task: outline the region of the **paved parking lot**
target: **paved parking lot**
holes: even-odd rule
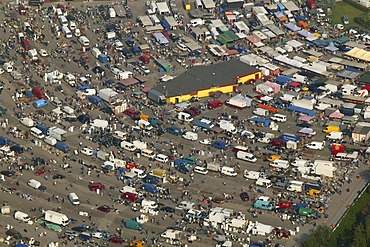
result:
[[[268,158],[272,155],[281,155],[280,159],[292,162],[300,158],[312,160],[330,160],[333,149],[327,141],[322,150],[311,150],[303,147],[310,141],[325,141],[324,118],[319,117],[310,127],[317,133],[312,138],[302,137],[297,149],[279,148],[256,140],[271,132],[276,138],[285,133],[297,134],[302,127],[297,126],[298,115],[293,114],[284,107],[278,111],[287,117],[286,121],[278,124],[278,131],[249,122],[258,103],[255,99],[251,107],[243,110],[224,105],[216,109],[208,109],[209,96],[190,105],[201,109],[202,113],[194,118],[192,124],[177,119],[178,107],[172,105],[156,106],[147,99],[138,99],[131,96],[133,92],[146,87],[155,87],[164,73],[158,73],[159,67],[152,61],[143,69],[136,63],[138,55],[128,59],[116,50],[113,43],[105,39],[105,25],[112,22],[97,15],[100,6],[106,2],[67,3],[68,8],[75,8],[76,23],[82,33],[90,39],[91,46],[103,47],[111,61],[118,68],[131,70],[147,79],[146,84],[116,89],[131,108],[163,122],[162,127],[147,132],[137,127],[137,121],[124,114],[116,116],[103,112],[99,107],[76,95],[76,89],[84,85],[78,82],[80,77],[86,77],[91,87],[97,89],[109,87],[108,79],[114,78],[113,70],[94,58],[90,52],[84,50],[76,37],[67,40],[63,34],[57,39],[52,27],[59,20],[48,17],[47,8],[53,5],[45,4],[42,14],[30,17],[17,14],[17,9],[4,7],[0,14],[4,20],[2,41],[4,42],[1,50],[5,61],[14,61],[13,65],[22,75],[21,79],[12,78],[9,72],[2,74],[3,89],[1,95],[1,106],[8,110],[1,120],[0,135],[24,148],[25,152],[9,157],[2,153],[1,171],[14,171],[16,175],[8,177],[0,184],[3,206],[11,206],[12,213],[1,217],[0,236],[6,237],[7,226],[11,225],[25,237],[34,238],[43,246],[56,242],[64,246],[114,246],[108,240],[110,235],[117,235],[129,244],[133,239],[142,240],[149,246],[171,244],[160,235],[170,227],[181,231],[181,245],[208,246],[218,243],[213,238],[218,235],[243,246],[258,241],[277,246],[296,246],[299,239],[315,225],[323,223],[334,227],[368,181],[366,158],[361,156],[356,163],[338,162],[335,178],[320,178],[322,188],[321,197],[308,196],[307,192],[297,193],[275,187],[267,188],[255,185],[257,181],[243,177],[245,170],[262,172],[270,181],[279,182],[298,180],[307,183],[317,183],[313,180],[303,178],[293,169],[273,169]],[[212,162],[235,169],[236,177],[210,171],[204,176],[191,170],[184,174],[178,171],[172,160],[164,164],[113,145],[111,135],[116,130],[126,132],[128,141],[141,140],[158,154],[165,154],[175,159],[194,157],[196,165],[205,167]],[[151,193],[141,189],[143,181],[137,178],[120,180],[119,174],[114,171],[102,171],[104,161],[95,156],[98,151],[108,152],[109,156],[136,165],[148,174],[155,168],[166,169],[168,183],[161,184],[161,193]],[[235,231],[225,229],[225,225],[207,226],[210,213],[216,207],[230,209],[234,218],[240,213],[244,222],[258,222],[290,231],[292,235],[288,240],[273,233],[263,236],[246,232],[246,225]],[[33,105],[35,97],[25,97],[25,91],[37,86],[42,88],[50,100],[57,98],[74,109],[75,115],[87,114],[91,120],[109,120],[109,127],[104,130],[90,128],[78,121],[67,121],[53,114],[55,106],[51,103],[40,109],[35,109]],[[136,188],[141,198],[155,201],[161,208],[165,206],[176,208],[181,201],[190,201],[196,204],[194,208],[203,212],[203,217],[199,218],[161,211],[153,216],[136,210],[139,206],[131,202],[122,200],[120,189],[129,185]],[[56,126],[67,131],[66,142],[71,150],[66,154],[29,134],[29,129],[20,122],[21,117],[31,117],[36,123],[48,126]],[[196,63],[205,64],[215,63],[221,60],[208,53],[206,47],[202,46],[202,55],[193,61],[186,59],[178,62],[173,41],[168,47],[152,46],[151,58],[167,58],[173,66],[167,74],[178,76]],[[17,37],[21,24],[33,18],[33,30],[42,33],[44,38],[36,41],[30,38],[32,46],[35,50],[46,49],[50,56],[40,57],[39,63],[32,63],[27,54],[23,53]],[[167,132],[168,127],[175,125],[182,130],[191,131],[195,129],[195,122],[206,118],[216,125],[222,118],[233,124],[238,131],[231,133],[197,129],[198,139],[194,141],[185,140],[181,135],[176,136]],[[278,206],[280,201],[288,201],[295,205],[306,201],[316,213],[316,217],[304,217],[292,211],[253,209],[253,204],[260,196],[269,196]],[[145,1],[128,1],[134,19],[115,19],[118,27],[127,31],[123,35],[133,34],[138,44],[142,44],[151,39],[135,21],[135,17],[145,14]],[[42,217],[44,210],[59,211],[68,216],[71,222],[61,233],[42,227],[35,220]],[[89,243],[78,237],[67,236],[64,230],[84,225],[106,233],[103,239],[92,238]],[[44,78],[46,72],[56,71],[73,73],[77,79],[77,87],[72,87],[64,81],[60,84],[54,84]],[[233,147],[239,145],[245,146],[257,158],[257,162],[252,163],[237,159]],[[144,229],[139,231],[126,228],[122,223],[130,219],[136,219],[141,215],[148,215],[148,221],[143,223]],[[31,217],[33,225],[14,220],[13,215],[15,211],[25,212]],[[228,150],[218,149],[200,142],[209,137],[212,143],[222,141],[229,145]],[[37,179],[47,188],[44,192],[27,186],[29,179]],[[98,193],[89,190],[88,185],[93,182],[101,182],[106,188]],[[77,193],[81,205],[73,206],[67,196],[72,192]],[[238,86],[238,92],[253,92],[255,84]],[[176,2],[185,24],[189,18],[180,1]],[[214,99],[223,102],[238,93],[232,92]],[[93,73],[92,69],[98,65],[105,70],[105,75]],[[94,151],[94,155],[87,156],[80,151],[87,146]],[[241,201],[240,192],[248,192],[249,201]],[[104,213],[97,208],[106,204],[112,211]],[[184,30],[177,29],[170,32],[176,35],[184,35]],[[273,99],[281,96],[287,91],[284,87]],[[253,134],[254,138],[241,134],[243,130]],[[190,242],[188,236],[196,237],[196,242]],[[349,144],[351,137],[345,136],[344,141]],[[62,179],[52,178],[59,174],[63,175]],[[163,135],[157,135],[160,128],[164,131]],[[37,157],[41,161],[34,163],[32,159]]]

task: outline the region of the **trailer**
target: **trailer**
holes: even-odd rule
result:
[[[211,162],[209,163],[207,163],[207,170],[218,172],[222,169],[221,168],[220,164],[215,163]]]
[[[118,5],[114,5],[113,7],[116,13],[116,16],[120,18],[125,18],[126,16],[126,11],[124,7],[122,6],[124,5],[116,4]]]

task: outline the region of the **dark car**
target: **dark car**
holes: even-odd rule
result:
[[[168,213],[175,213],[175,209],[171,207],[167,206],[163,206],[165,207],[161,207],[160,210],[161,211]]]
[[[99,207],[96,209],[102,212],[107,213],[111,212],[112,208],[107,205],[103,205]]]
[[[241,194],[240,192],[240,197],[242,201],[249,201],[249,196],[247,192],[242,192]]]
[[[105,108],[101,108],[100,111],[102,111],[102,112],[107,114],[110,115],[115,115],[114,111],[109,107],[103,107]]]
[[[5,171],[1,171],[0,173],[5,176],[7,177],[11,177],[15,175],[15,172],[8,170],[3,170]]]
[[[22,234],[14,229],[10,229],[6,231],[6,235],[10,236],[16,239],[20,239],[22,238]]]
[[[120,244],[123,244],[124,243],[123,239],[118,236],[114,235],[109,237],[109,242]]]
[[[66,177],[64,175],[60,174],[55,174],[55,176],[54,174],[52,178],[55,179],[63,179]]]
[[[71,228],[73,229],[70,230],[77,232],[83,232],[90,229],[90,226],[82,225],[80,226],[76,226]]]
[[[299,127],[303,127],[310,128],[312,125],[310,123],[306,122],[303,122],[295,124]]]

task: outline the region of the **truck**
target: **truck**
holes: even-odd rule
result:
[[[162,105],[166,104],[166,98],[164,94],[154,89],[150,89],[152,90],[148,91],[148,98],[156,103],[160,105]]]
[[[28,51],[28,55],[31,59],[33,61],[38,61],[39,59],[38,54],[36,49],[31,49],[29,50]]]
[[[69,224],[69,218],[64,214],[56,212],[51,210],[46,210],[44,214],[44,220],[57,225],[66,226]]]
[[[56,141],[58,142],[53,146],[57,149],[65,153],[69,152],[70,150],[69,146],[65,143],[60,141]]]
[[[153,126],[150,124],[151,123],[145,120],[141,119],[137,121],[139,122],[137,123],[140,128],[144,130],[148,130],[149,131],[153,129]]]
[[[72,87],[75,87],[76,85],[76,77],[72,74],[68,72],[65,74],[64,75],[64,81]]]
[[[188,123],[193,121],[193,117],[188,113],[183,112],[179,112],[177,116],[178,119],[185,122],[189,122]]]
[[[53,137],[59,141],[62,142],[66,140],[65,134],[66,136],[67,132],[62,129],[59,128],[55,126],[50,128],[49,129],[49,136]]]
[[[140,223],[134,220],[128,219],[130,220],[126,220],[124,224],[126,228],[140,231],[143,230],[143,225]]]
[[[214,172],[218,172],[222,169],[221,168],[220,164],[215,163],[211,162],[208,162],[207,165],[207,170],[214,171]]]
[[[256,171],[252,171],[244,170],[243,177],[249,179],[253,179],[257,180],[261,175],[261,173]]]
[[[305,99],[294,99],[296,100],[292,100],[292,105],[295,106],[311,110],[313,110],[315,105],[311,100]]]

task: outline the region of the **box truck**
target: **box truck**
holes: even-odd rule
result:
[[[64,214],[49,210],[46,210],[44,214],[44,220],[49,222],[55,224],[63,226],[67,226],[69,222],[69,218],[65,215]]]

